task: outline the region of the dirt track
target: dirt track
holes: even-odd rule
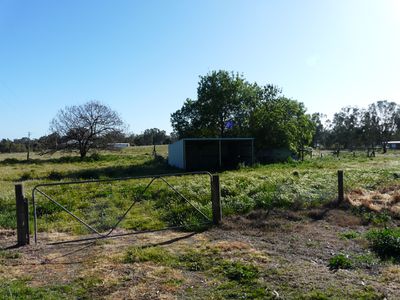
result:
[[[219,284],[218,278],[206,273],[171,268],[150,262],[126,264],[121,259],[127,248],[133,245],[147,245],[159,244],[174,253],[185,249],[208,248],[217,249],[224,258],[254,263],[260,270],[260,280],[265,287],[269,296],[285,299],[297,298],[315,291],[321,291],[331,296],[352,298],[356,295],[372,290],[388,299],[400,299],[400,266],[387,263],[378,263],[347,270],[330,271],[327,265],[330,258],[337,253],[345,253],[351,256],[358,256],[368,253],[367,246],[364,239],[342,239],[339,234],[351,230],[362,233],[369,228],[362,226],[359,218],[343,210],[330,210],[320,221],[307,217],[307,212],[283,212],[267,215],[263,212],[254,212],[244,217],[232,217],[225,220],[222,226],[202,233],[192,234],[171,231],[118,238],[91,243],[50,246],[44,245],[44,240],[37,246],[29,246],[8,251],[21,253],[21,257],[2,260],[0,267],[0,279],[5,280],[30,276],[29,286],[45,286],[49,284],[67,284],[79,278],[97,277],[99,281],[90,293],[91,298],[159,299],[194,298],[212,297],[214,288]],[[13,231],[1,231],[0,247],[12,246],[16,238]],[[171,278],[179,283],[171,285]],[[45,238],[54,238],[54,234]]]

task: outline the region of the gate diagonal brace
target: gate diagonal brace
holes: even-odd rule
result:
[[[189,175],[200,175],[205,174],[213,177],[209,172],[192,172],[188,173],[167,174],[161,175],[132,177],[98,180],[75,181],[58,183],[41,184],[34,187],[32,191],[32,200],[34,215],[34,240],[37,244],[37,208],[35,196],[35,192],[37,192],[56,205],[60,207],[73,218],[99,237],[94,237],[70,241],[51,243],[54,245],[63,243],[91,240],[102,239],[112,237],[149,232],[161,231],[159,230],[150,230],[140,231],[132,233],[112,235],[111,234],[126,217],[136,203],[142,201],[140,199],[152,184],[158,179],[162,181],[172,190],[190,205],[207,220],[207,224],[212,220],[207,216],[164,178],[167,177]],[[64,206],[41,190],[38,187],[76,184],[89,183],[104,182],[123,181],[133,179],[144,179],[147,178],[152,178],[140,195],[135,198],[129,207],[122,216],[118,217],[116,222],[112,228],[105,234],[101,233],[94,228]],[[173,227],[168,227],[163,230],[182,228],[182,226],[175,226]]]

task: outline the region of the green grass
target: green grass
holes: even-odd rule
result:
[[[159,265],[186,270],[192,272],[200,272],[218,279],[219,283],[210,291],[206,291],[215,299],[236,299],[240,298],[251,299],[265,299],[266,295],[265,287],[257,280],[261,277],[261,273],[255,265],[249,263],[223,258],[217,250],[208,248],[192,249],[185,249],[181,252],[177,253],[172,253],[166,248],[156,246],[147,248],[133,247],[127,250],[123,259],[124,263],[143,263],[150,262]],[[201,296],[207,297],[206,294]]]
[[[29,278],[25,279],[21,279],[7,280],[0,282],[0,299],[14,300],[15,299],[27,299],[39,300],[43,299],[47,300],[68,299],[92,299],[91,294],[97,294],[96,290],[101,282],[100,280],[94,277],[81,277],[76,279],[68,284],[39,286],[31,286]]]
[[[184,269],[189,271],[198,272],[210,272],[214,274],[218,274],[220,277],[237,282],[237,284],[254,282],[260,275],[258,268],[250,263],[246,263],[224,259],[215,249],[199,249],[195,250],[191,249],[186,249],[179,253],[172,253],[166,248],[157,246],[144,248],[136,247],[132,247],[128,249],[123,259],[124,263],[136,263],[151,262],[160,265]]]
[[[355,158],[345,153],[339,159],[332,156],[310,159],[303,162],[294,162],[246,167],[221,173],[221,192],[224,215],[246,213],[254,209],[263,209],[284,208],[299,209],[316,207],[337,198],[337,182],[336,173],[338,169],[344,169],[346,191],[358,187],[373,189],[393,184],[400,184],[400,180],[394,175],[400,166],[399,154],[379,155],[373,159],[358,154]],[[157,229],[166,226],[183,226],[189,230],[202,230],[205,219],[163,183],[159,181],[154,183],[143,195],[142,192],[150,179],[142,179],[109,183],[51,187],[43,188],[44,191],[98,230],[107,231],[131,204],[134,199],[140,200],[119,226],[128,229]],[[85,179],[100,179],[177,172],[178,170],[168,167],[164,158],[153,160],[151,147],[134,147],[118,152],[105,151],[91,155],[82,161],[75,153],[58,153],[52,156],[40,156],[33,154],[30,161],[26,162],[23,154],[0,154],[0,228],[15,228],[15,214],[14,183],[23,179],[27,198],[31,199],[31,190],[36,184]],[[80,234],[90,232],[73,220],[61,209],[39,195],[38,199],[38,227],[40,231],[58,231]],[[208,175],[167,178],[170,183],[209,217],[211,217],[210,188]],[[366,222],[377,223],[386,221],[373,213],[363,212]],[[157,150],[165,159],[167,146],[159,146]]]

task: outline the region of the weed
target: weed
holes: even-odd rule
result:
[[[72,291],[70,286],[56,286],[34,287],[30,287],[25,280],[14,280],[12,281],[4,281],[0,283],[0,298],[3,299],[41,299],[51,300],[62,299],[69,299],[68,294]]]
[[[253,281],[253,280],[258,278],[259,276],[259,271],[255,266],[248,264],[244,264],[240,262],[224,261],[223,261],[218,268],[224,276],[231,280],[237,281],[242,283],[247,282]]]
[[[174,263],[175,257],[167,250],[161,247],[150,247],[146,248],[136,247],[131,247],[127,252],[124,258],[124,263],[145,262],[149,261],[166,265],[170,265]]]
[[[366,236],[370,244],[371,249],[380,257],[383,259],[393,259],[399,262],[400,258],[400,229],[396,228],[385,228],[383,229],[373,229],[368,232]]]
[[[212,299],[269,299],[273,297],[268,297],[265,287],[264,287],[257,283],[241,284],[236,283],[238,282],[232,281],[226,281],[219,285],[212,293]]]
[[[379,258],[375,255],[372,253],[368,252],[363,254],[355,255],[353,258],[354,263],[357,267],[366,268],[371,268],[376,265],[380,262]]]
[[[184,267],[186,269],[190,271],[205,271],[211,269],[214,265],[215,260],[219,260],[218,257],[210,255],[206,255],[202,252],[194,250],[189,250],[184,253],[179,255],[177,259],[178,259],[178,263],[180,267]]]
[[[5,250],[0,250],[0,259],[16,259],[21,257],[21,254],[17,252],[13,252]]]
[[[346,239],[351,240],[349,239],[354,239],[360,236],[360,234],[358,232],[350,230],[350,231],[339,233],[339,237],[342,239]]]
[[[299,299],[302,300],[326,300],[331,299],[330,295],[329,295],[322,291],[313,291],[306,294],[300,296]]]
[[[338,254],[334,256],[329,260],[328,266],[330,270],[347,269],[351,269],[353,266],[353,264],[349,258],[349,257],[343,254]]]

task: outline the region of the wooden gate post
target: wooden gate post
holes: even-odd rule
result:
[[[338,204],[341,204],[343,202],[344,198],[344,193],[343,176],[343,170],[338,170],[337,177],[338,175]]]
[[[24,197],[23,188],[23,184],[15,184],[16,205],[16,209],[17,229],[17,246],[23,246],[29,244],[29,220],[28,207],[28,203]]]
[[[222,209],[221,205],[220,188],[220,184],[219,175],[212,175],[211,182],[212,202],[212,203],[213,225],[218,225],[221,223],[222,219]]]

